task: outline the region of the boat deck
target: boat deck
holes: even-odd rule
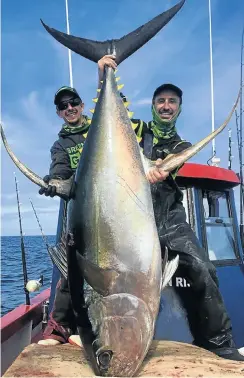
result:
[[[144,377],[162,376],[163,377],[244,377],[244,363],[225,360],[216,356],[209,352],[194,346],[178,342],[162,341],[154,341],[146,358],[137,376]],[[34,344],[30,344],[24,350],[5,373],[2,377],[92,377],[94,375],[80,347],[68,344],[56,346],[45,346]]]

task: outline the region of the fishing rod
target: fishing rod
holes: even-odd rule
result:
[[[30,299],[28,289],[27,291],[26,286],[28,282],[27,268],[26,263],[26,256],[24,242],[22,227],[22,223],[20,210],[19,193],[17,181],[16,176],[14,173],[15,183],[16,192],[18,209],[19,223],[20,229],[21,247],[22,265],[23,269],[24,285],[24,289],[26,297],[26,305],[30,305]]]
[[[59,261],[57,258],[57,254],[58,252],[62,254],[64,259],[65,252],[64,252],[66,247],[65,238],[61,236],[59,243],[55,246],[53,247],[48,244],[48,242],[47,238],[44,234],[38,217],[33,204],[31,200],[30,200],[32,207],[38,223],[39,227],[40,228],[43,240],[46,246],[47,251],[54,265],[55,265],[59,268],[63,275],[65,275],[65,271],[63,270],[63,266],[61,262],[61,265]],[[63,231],[62,233],[64,234],[65,227],[63,224]]]
[[[38,217],[36,211],[32,202],[31,199],[29,199],[35,215],[37,221],[41,232],[42,238],[44,242],[44,243],[46,246],[48,252],[49,252],[49,248],[50,248],[47,238],[43,232],[43,230]]]

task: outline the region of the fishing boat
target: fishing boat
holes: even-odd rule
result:
[[[184,195],[183,201],[187,216],[187,220],[196,234],[201,245],[208,251],[210,259],[216,267],[220,286],[220,290],[223,297],[232,322],[234,339],[238,348],[244,347],[244,320],[242,310],[244,306],[244,247],[243,224],[243,186],[242,163],[242,97],[241,93],[239,121],[240,174],[235,173],[231,168],[231,142],[230,140],[229,165],[228,169],[219,167],[214,142],[212,148],[213,154],[211,164],[204,164],[186,163],[180,170],[176,180]],[[2,356],[1,375],[4,375],[28,344],[35,343],[41,339],[43,330],[47,322],[48,316],[52,309],[55,293],[56,284],[60,276],[58,269],[54,265],[51,288],[43,291],[28,302],[28,293],[26,293],[26,302],[1,318],[1,350]],[[190,284],[178,268],[175,275],[162,294],[161,304],[155,331],[155,340],[166,340],[177,341],[191,344],[193,340],[189,327],[185,310],[180,298],[190,297],[192,288]],[[60,199],[60,206],[56,237],[56,242],[59,242],[63,223],[64,201]],[[238,222],[234,191],[238,186],[240,190],[240,226]],[[70,49],[69,51],[70,81],[72,87],[73,85]],[[211,93],[213,110],[213,78],[211,69]],[[68,13],[68,6],[66,1],[67,31],[69,34]],[[210,62],[212,68],[211,47],[210,40]],[[212,127],[214,130],[214,119],[212,110]],[[211,27],[211,12],[210,14],[210,29]],[[243,49],[243,34],[242,36],[242,51]],[[241,74],[241,88],[243,83]]]
[[[211,259],[216,267],[220,285],[220,289],[233,325],[233,331],[235,342],[239,348],[243,347],[244,333],[244,324],[243,315],[240,309],[244,308],[244,256],[237,218],[234,196],[234,188],[240,186],[240,179],[234,171],[218,167],[191,163],[186,163],[179,172],[177,182],[184,193],[184,204],[188,220],[201,243],[208,251]],[[1,318],[2,375],[8,369],[16,358],[26,346],[41,339],[42,335],[42,330],[47,321],[48,302],[50,311],[53,304],[56,284],[59,277],[58,269],[54,267],[51,288],[43,291],[32,300],[30,305],[21,305]],[[161,308],[156,326],[155,339],[160,340],[168,340],[192,343],[192,338],[184,308],[179,298],[179,294],[181,290],[181,296],[190,296],[191,286],[178,270],[172,281],[162,293]],[[57,234],[58,239],[62,222],[62,210],[63,204],[61,200],[59,223]]]

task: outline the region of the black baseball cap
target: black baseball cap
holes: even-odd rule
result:
[[[57,105],[59,104],[60,100],[63,96],[65,94],[69,94],[76,98],[77,96],[81,101],[81,99],[78,93],[74,88],[66,86],[62,86],[55,94],[54,99],[54,104]]]
[[[182,103],[182,98],[183,94],[182,90],[178,87],[172,84],[168,83],[167,83],[160,86],[155,90],[153,95],[153,99],[160,93],[165,90],[169,90],[173,91],[177,94],[181,101]]]

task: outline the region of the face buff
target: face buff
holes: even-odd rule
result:
[[[85,131],[88,127],[88,120],[86,116],[82,116],[82,118],[81,122],[77,125],[71,126],[73,125],[65,123],[62,128],[65,132],[71,134],[75,134],[79,132]]]
[[[179,106],[179,108],[177,112],[174,117],[170,120],[163,120],[157,112],[153,104],[152,107],[152,112],[153,120],[151,123],[151,129],[154,135],[153,145],[157,144],[159,139],[169,139],[173,137],[176,133],[177,131],[175,126],[176,122],[177,119],[181,112],[181,106]]]

